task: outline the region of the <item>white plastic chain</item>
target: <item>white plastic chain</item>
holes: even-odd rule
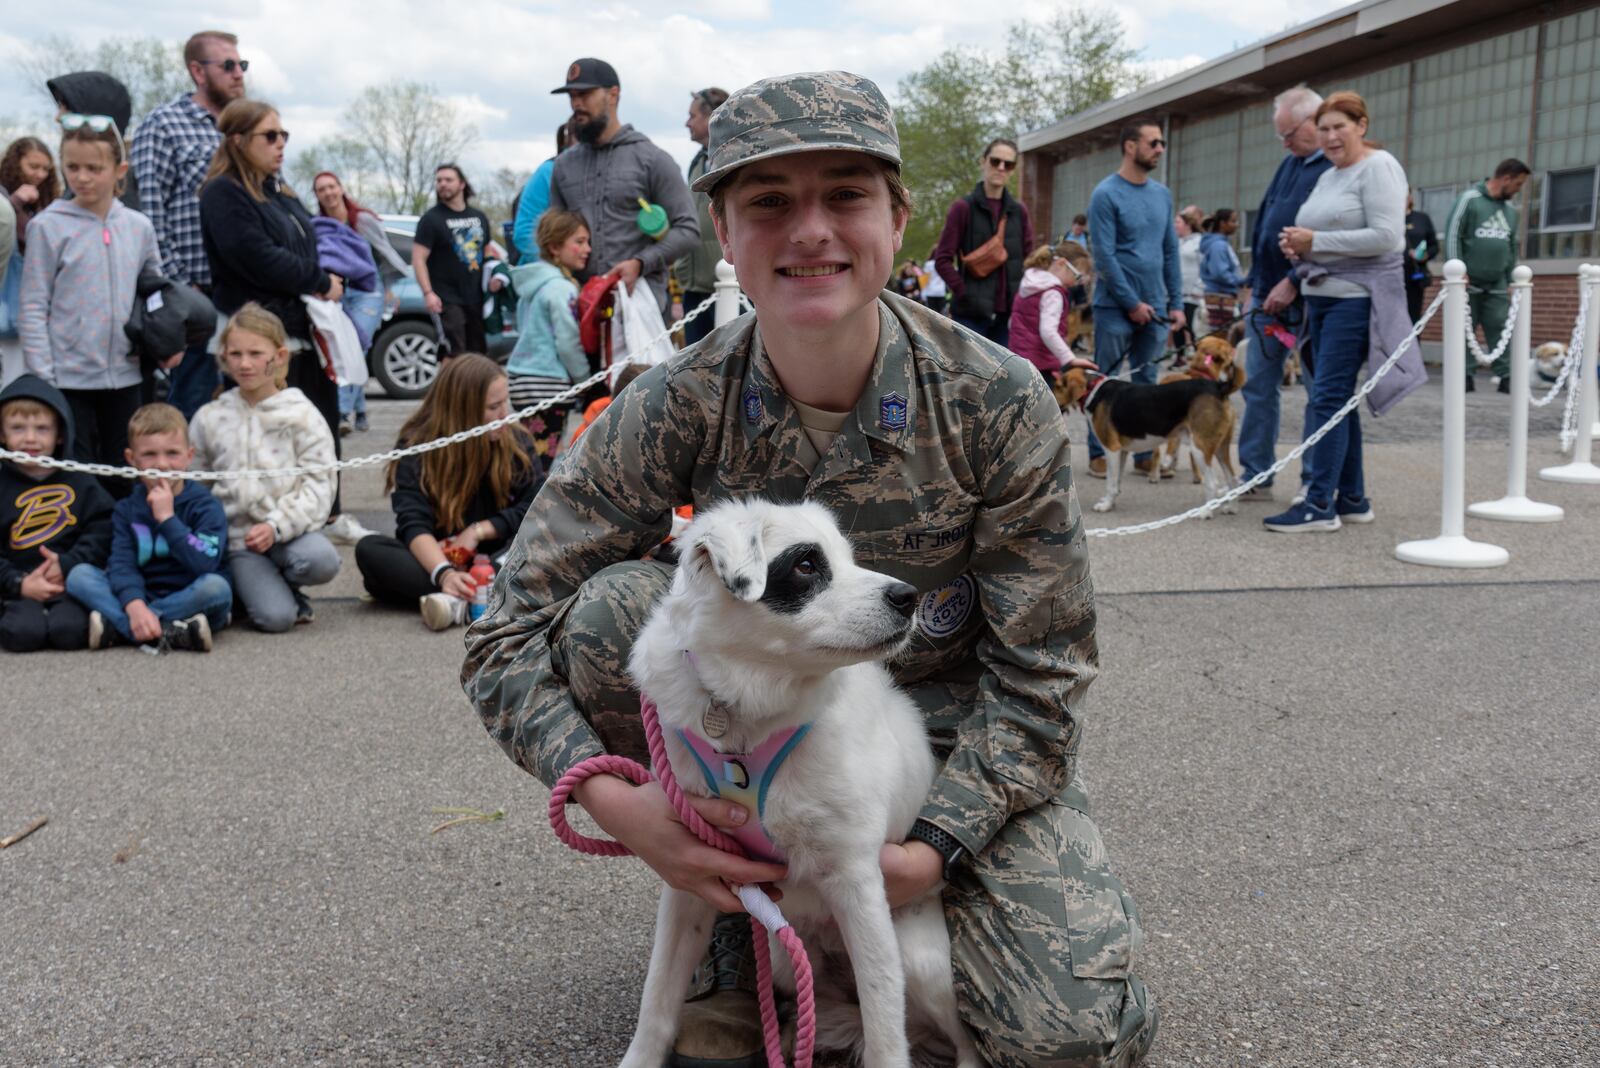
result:
[[[1530,397],[1529,404],[1535,407],[1548,406],[1560,393],[1569,380],[1575,381],[1577,367],[1581,362],[1581,352],[1590,300],[1591,286],[1579,285],[1579,308],[1562,366],[1556,380],[1546,395],[1541,398]]]
[[[1085,528],[1086,537],[1109,537],[1145,533],[1204,516],[1233,501],[1256,486],[1263,484],[1305,453],[1354,410],[1417,339],[1429,321],[1441,306],[1446,297],[1443,288],[1415,324],[1411,332],[1341,408],[1327,422],[1271,467],[1225,493],[1183,513],[1148,522],[1115,528]]]
[[[1475,357],[1479,366],[1490,366],[1504,353],[1511,340],[1522,299],[1522,291],[1518,289],[1512,293],[1507,317],[1503,331],[1494,350],[1486,353],[1478,343],[1469,303],[1464,308],[1466,327],[1465,334],[1468,347]]]
[[[183,477],[197,481],[221,481],[248,478],[280,478],[382,465],[411,456],[443,448],[494,432],[502,427],[520,422],[542,411],[577,397],[610,375],[612,368],[607,368],[557,394],[500,419],[442,438],[377,454],[329,463],[263,470],[203,471],[186,471]],[[168,472],[32,456],[0,448],[0,459],[44,467],[108,477],[139,478],[159,478],[171,476]],[[715,296],[704,301],[671,326],[651,343],[666,337],[675,330],[714,308]]]

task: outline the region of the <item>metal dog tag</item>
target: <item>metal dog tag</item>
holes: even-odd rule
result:
[[[705,736],[712,739],[718,739],[726,735],[729,725],[729,715],[726,707],[719,702],[712,700],[708,704],[702,719],[702,726]]]

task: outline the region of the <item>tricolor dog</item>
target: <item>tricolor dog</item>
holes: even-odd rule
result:
[[[1235,346],[1219,335],[1208,335],[1199,341],[1191,358],[1182,368],[1161,377],[1159,383],[1164,384],[1192,379],[1199,379],[1231,384],[1234,392],[1241,388],[1245,380],[1245,370],[1235,364]],[[1233,428],[1231,419],[1217,455],[1229,478],[1236,482],[1236,473],[1231,457]],[[1166,442],[1168,462],[1175,464],[1181,457],[1184,443],[1182,433],[1176,431]],[[1190,446],[1189,457],[1195,485],[1204,482],[1198,450]]]
[[[1160,452],[1170,438],[1181,434],[1200,455],[1206,500],[1224,494],[1235,482],[1220,456],[1231,438],[1234,418],[1229,398],[1243,376],[1237,374],[1224,383],[1197,378],[1163,384],[1140,384],[1109,378],[1079,365],[1062,371],[1053,389],[1062,411],[1074,405],[1084,412],[1107,455],[1105,495],[1091,507],[1097,512],[1111,511],[1120,488],[1121,469],[1131,455],[1142,450],[1153,450],[1149,479],[1159,481]],[[1237,509],[1230,503],[1219,510],[1231,513]]]
[[[881,664],[907,646],[917,632],[917,591],[905,582],[858,567],[832,515],[821,505],[734,501],[701,511],[683,535],[674,585],[652,611],[630,654],[632,678],[657,710],[672,770],[685,792],[738,799],[750,809],[751,823],[740,837],[750,852],[788,865],[780,908],[804,940],[816,979],[818,1049],[851,1049],[873,1068],[910,1065],[911,1049],[926,1047],[969,1068],[981,1063],[958,1018],[947,929],[937,889],[891,912],[879,863],[882,846],[903,841],[929,791],[937,769],[919,712]],[[715,918],[713,906],[694,894],[664,886],[637,1028],[623,1068],[659,1068],[671,1049],[685,992]],[[772,963],[779,985],[793,990],[786,952],[773,942]]]

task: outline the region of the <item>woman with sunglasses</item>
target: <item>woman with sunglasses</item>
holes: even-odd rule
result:
[[[328,376],[313,344],[311,327],[302,296],[339,302],[343,295],[343,279],[321,268],[311,218],[303,204],[279,176],[289,135],[275,109],[264,102],[241,98],[226,105],[216,123],[222,138],[200,191],[202,238],[212,277],[212,299],[219,313],[226,317],[253,301],[278,317],[285,326],[291,358],[287,384],[299,388],[325,418],[338,450],[339,399],[336,381]],[[332,516],[340,515],[339,498],[336,492]]]
[[[1003,346],[1007,344],[1011,304],[1021,285],[1025,258],[1035,242],[1027,207],[1011,196],[1007,189],[1020,157],[1016,143],[999,137],[988,144],[981,157],[982,177],[973,192],[951,203],[934,256],[937,271],[946,282],[952,297],[952,314],[958,323]]]

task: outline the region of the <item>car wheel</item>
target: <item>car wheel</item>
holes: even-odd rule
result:
[[[414,321],[401,321],[390,325],[380,332],[372,347],[371,371],[388,396],[395,399],[418,399],[426,393],[438,373],[438,344],[431,325]]]

